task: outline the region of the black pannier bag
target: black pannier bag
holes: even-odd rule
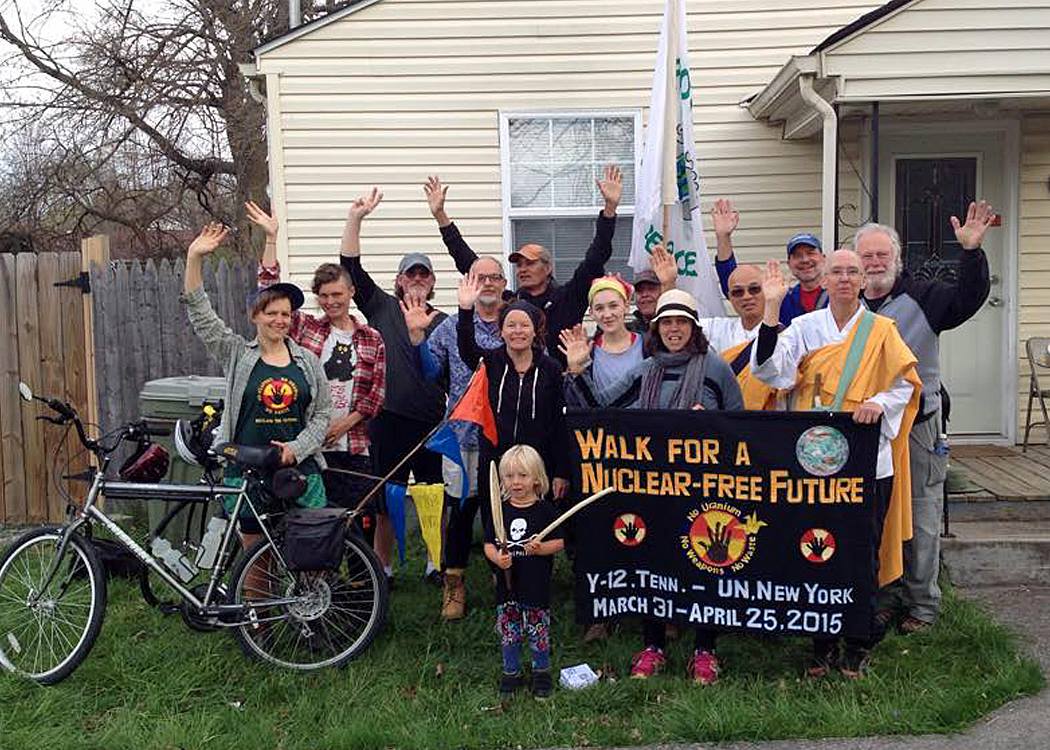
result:
[[[287,513],[285,519],[285,530],[282,553],[289,570],[295,571],[336,570],[340,566],[344,552],[344,541],[347,530],[347,510],[340,508],[321,508],[317,509],[295,509]]]

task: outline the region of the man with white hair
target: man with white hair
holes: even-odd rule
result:
[[[905,574],[881,593],[877,617],[886,625],[900,617],[899,630],[906,635],[927,628],[935,622],[939,613],[941,594],[937,580],[939,568],[940,526],[943,509],[943,490],[948,458],[940,442],[941,409],[939,359],[939,333],[955,328],[971,318],[987,300],[990,287],[989,267],[980,242],[995,216],[990,206],[983,201],[970,204],[965,223],[953,215],[950,220],[961,249],[955,281],[916,279],[903,271],[900,237],[892,227],[869,222],[855,233],[853,245],[863,264],[867,280],[862,299],[868,309],[894,320],[903,339],[918,359],[918,370],[923,386],[919,413],[910,433],[913,536],[904,546]]]

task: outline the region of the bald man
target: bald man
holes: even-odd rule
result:
[[[860,424],[879,424],[880,436],[876,472],[875,503],[878,585],[884,586],[900,577],[903,569],[902,543],[911,536],[911,486],[909,472],[908,435],[917,411],[921,387],[914,355],[904,342],[892,320],[867,310],[859,301],[867,280],[859,256],[851,250],[838,250],[830,255],[822,285],[828,294],[829,306],[797,317],[778,335],[780,304],[788,288],[779,264],[771,260],[767,266],[764,315],[751,361],[752,374],[774,388],[792,389],[791,409],[798,410],[846,411]],[[835,665],[849,678],[859,678],[867,666],[868,654],[880,634],[873,616],[871,640],[847,639],[844,657],[840,660],[837,640],[815,641],[814,658],[807,671],[812,676],[823,676]]]

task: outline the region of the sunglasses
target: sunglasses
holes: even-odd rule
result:
[[[743,297],[746,293],[752,296],[756,296],[762,293],[762,286],[759,284],[752,284],[746,287],[732,287],[729,292],[731,298],[738,298]]]
[[[403,275],[409,278],[429,278],[431,275],[431,271],[421,266],[415,266],[405,271]]]

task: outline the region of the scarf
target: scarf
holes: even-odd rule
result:
[[[664,352],[656,352],[648,361],[649,365],[643,374],[639,400],[640,408],[649,409],[661,409],[660,400],[661,385],[669,368],[685,365],[685,371],[671,396],[670,403],[664,408],[675,409],[689,409],[697,402],[695,396],[702,387],[705,369],[706,356],[685,352],[672,353]]]

